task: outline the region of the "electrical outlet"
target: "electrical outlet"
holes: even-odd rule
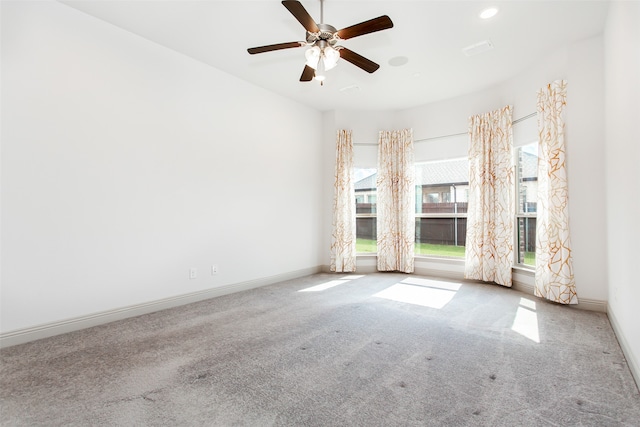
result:
[[[191,268],[189,272],[189,277],[190,279],[194,279],[197,278],[197,268]]]
[[[216,275],[218,272],[218,266],[216,265],[212,265],[211,269],[211,273],[212,275]]]

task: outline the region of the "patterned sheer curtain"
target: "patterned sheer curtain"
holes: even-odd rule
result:
[[[573,271],[569,227],[568,192],[564,140],[564,112],[566,105],[566,81],[559,80],[538,91],[537,111],[539,135],[538,190],[536,236],[536,252],[535,295],[562,304],[578,304]]]
[[[352,131],[348,130],[338,130],[336,140],[336,161],[334,185],[333,220],[333,226],[331,250],[331,259],[330,270],[336,272],[356,272],[356,238],[355,199],[353,177],[353,154]]]
[[[399,271],[409,273],[414,272],[415,214],[415,181],[413,135],[411,128],[399,131],[380,131],[379,136],[378,159],[377,194],[377,270],[382,271]]]
[[[513,143],[512,128],[512,106],[507,106],[498,110],[469,118],[469,132],[470,136],[469,159],[470,166],[465,261],[465,278],[495,283],[510,287],[512,283],[515,202],[514,195],[514,164],[512,152]]]

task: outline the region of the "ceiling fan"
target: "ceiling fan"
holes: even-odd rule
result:
[[[295,48],[306,46],[311,47],[305,53],[306,63],[300,78],[301,82],[312,81],[315,77],[322,85],[325,78],[325,71],[335,67],[340,57],[369,73],[375,72],[380,66],[376,63],[338,44],[340,41],[394,27],[391,19],[385,15],[338,30],[333,26],[323,23],[317,24],[305,9],[299,1],[292,1],[286,0],[281,2],[306,30],[305,41],[296,41],[251,48],[247,49],[250,54],[255,54],[284,49]],[[323,0],[320,0],[321,6],[321,21],[323,21]]]

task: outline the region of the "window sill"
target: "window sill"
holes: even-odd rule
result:
[[[521,273],[524,275],[535,276],[535,268],[531,266],[515,265],[512,267],[512,271],[517,273]]]
[[[357,253],[356,256],[358,258],[366,259],[367,258],[377,258],[377,253]]]
[[[446,264],[464,265],[464,258],[423,255],[419,254],[414,256],[414,260],[417,262],[436,262]],[[511,267],[513,272],[519,274],[526,276],[535,277],[535,269],[533,266],[515,265]],[[377,259],[377,253],[358,253],[356,255],[357,259],[368,260]]]
[[[434,262],[446,264],[464,265],[465,259],[456,257],[435,256],[431,255],[415,255],[413,259],[417,262],[423,261],[426,262]]]
[[[464,264],[464,258],[456,257],[435,256],[429,255],[424,255],[418,254],[413,256],[415,260],[441,261],[459,264]],[[377,258],[377,253],[357,253],[356,256],[358,259]]]

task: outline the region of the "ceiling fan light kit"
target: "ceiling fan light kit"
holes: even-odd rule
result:
[[[327,43],[321,43],[315,45],[307,50],[305,53],[306,60],[306,64],[312,68],[317,69],[320,62],[324,65],[324,69],[329,70],[335,67],[340,56],[339,52],[330,45],[322,46]]]
[[[282,43],[252,48],[247,49],[250,54],[255,54],[284,49],[295,48],[305,46],[309,47],[305,53],[306,63],[299,81],[310,81],[314,79],[320,81],[321,85],[325,79],[325,72],[335,67],[340,57],[369,73],[375,72],[380,66],[376,63],[338,44],[340,41],[359,36],[391,28],[393,24],[390,18],[385,15],[339,30],[332,26],[324,23],[317,24],[304,8],[299,1],[286,0],[281,2],[289,11],[303,26],[306,30],[306,36],[304,41]],[[323,16],[323,0],[320,0],[321,6],[321,20]]]

